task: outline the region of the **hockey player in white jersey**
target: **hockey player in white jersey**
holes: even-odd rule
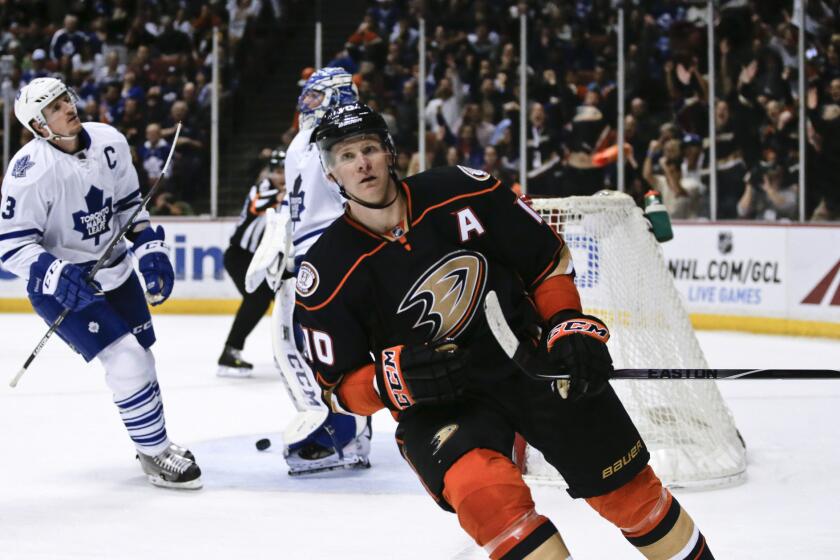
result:
[[[156,339],[147,302],[157,306],[171,294],[174,278],[162,227],[151,228],[147,210],[140,210],[126,240],[120,241],[91,283],[86,276],[142,200],[138,180],[126,138],[109,124],[79,122],[75,94],[55,78],[37,78],[20,89],[13,108],[19,121],[36,137],[15,154],[5,174],[0,202],[0,259],[4,268],[27,281],[27,292],[35,312],[51,325],[66,308],[70,312],[55,332],[88,362],[97,357],[105,369],[105,378],[121,418],[136,449],[140,464],[150,482],[159,486],[184,489],[201,488],[201,472],[191,452],[172,443],[168,437],[151,346]],[[145,289],[132,268],[136,258]]]
[[[278,213],[268,211],[266,230],[246,275],[246,289],[255,290],[265,278],[276,291],[272,322],[275,359],[285,380],[291,399],[299,412],[284,432],[284,454],[292,476],[342,468],[368,468],[371,432],[369,418],[331,413],[320,399],[320,391],[313,374],[300,352],[302,334],[292,322],[295,297],[295,274],[302,259],[324,230],[344,212],[344,198],[337,188],[324,174],[316,145],[312,141],[312,132],[329,108],[354,102],[359,98],[351,76],[341,68],[325,67],[314,72],[303,86],[298,102],[300,130],[289,146],[286,157],[286,194]]]

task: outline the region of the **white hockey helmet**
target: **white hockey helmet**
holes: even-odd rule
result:
[[[45,138],[32,127],[33,120],[46,129],[52,139],[68,138],[54,134],[47,124],[43,111],[51,102],[65,93],[67,93],[74,104],[78,103],[78,98],[74,91],[66,86],[61,80],[50,77],[42,77],[33,80],[18,91],[15,101],[14,110],[16,118],[37,138]]]

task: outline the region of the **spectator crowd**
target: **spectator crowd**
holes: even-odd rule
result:
[[[528,194],[552,196],[585,195],[617,186],[617,13],[613,0],[527,0],[370,0],[361,22],[327,63],[353,73],[363,102],[384,113],[399,149],[398,168],[405,175],[419,171],[418,118],[426,121],[426,167],[459,164],[486,170],[512,184],[521,183],[519,114],[527,114],[525,146]],[[717,199],[716,216],[720,219],[797,219],[799,215],[799,103],[806,107],[806,219],[840,220],[840,132],[840,0],[815,0],[807,3],[805,31],[807,95],[799,100],[798,26],[793,0],[724,0],[716,4],[714,60],[708,61],[706,2],[693,1],[632,0],[625,3],[625,76],[624,109],[626,190],[640,202],[649,189],[659,190],[674,218],[710,217],[709,105],[714,107]],[[281,0],[158,0],[154,2],[99,0],[70,2],[60,15],[51,12],[54,3],[0,2],[0,76],[15,89],[40,76],[60,76],[79,93],[82,120],[110,123],[122,131],[133,147],[142,184],[147,188],[159,176],[178,121],[183,122],[171,178],[152,210],[162,214],[184,214],[207,202],[209,189],[209,115],[213,28],[220,29],[223,97],[243,87],[242,69],[263,63],[251,50],[256,26],[281,18]],[[519,107],[520,15],[527,14],[527,107]],[[418,22],[422,14],[426,24],[427,76],[419,81]],[[25,128],[13,128],[12,150],[27,140]],[[714,92],[708,86],[710,61],[717,69]],[[418,115],[418,96],[422,88],[428,101]]]
[[[617,12],[611,0],[501,2],[492,0],[373,0],[358,27],[328,64],[354,72],[362,100],[386,115],[399,149],[399,172],[410,175],[419,169],[417,92],[424,87],[428,100],[422,115],[426,123],[426,167],[460,164],[483,169],[511,182],[519,182],[519,112],[527,113],[526,158],[529,195],[584,195],[617,186]],[[706,2],[637,0],[625,3],[625,142],[627,190],[640,202],[648,189],[660,190],[674,218],[710,217],[709,103],[714,104],[718,219],[799,219],[799,102],[806,103],[807,220],[840,219],[840,170],[840,0],[808,1],[806,11],[806,100],[798,99],[798,33],[793,0],[733,0],[716,3],[715,90],[710,92]],[[528,107],[519,107],[519,14],[527,13]],[[418,81],[418,18],[424,15],[427,37],[426,80]]]
[[[241,86],[240,63],[251,45],[253,29],[259,18],[278,19],[281,15],[281,0],[236,0],[201,2],[190,0],[160,0],[153,2],[135,2],[127,0],[99,0],[91,2],[0,2],[0,76],[14,91],[38,77],[58,77],[78,92],[80,120],[108,123],[120,130],[130,143],[143,191],[149,188],[160,174],[179,121],[183,124],[175,149],[171,179],[163,183],[164,191],[153,200],[150,211],[160,214],[191,214],[195,204],[207,205],[209,189],[209,122],[213,29],[220,30],[220,61],[223,97]],[[10,140],[12,152],[29,139],[25,128],[16,127]]]

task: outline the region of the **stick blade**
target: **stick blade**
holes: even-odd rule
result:
[[[511,329],[504,316],[496,292],[492,290],[485,296],[484,306],[485,316],[491,331],[494,337],[508,357],[513,359],[519,346],[520,342]]]
[[[15,388],[23,375],[27,369],[23,366],[16,374],[12,379],[9,384],[10,388]]]

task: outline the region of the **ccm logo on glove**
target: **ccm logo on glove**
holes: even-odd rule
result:
[[[458,348],[453,344],[442,344],[435,346],[423,344],[406,346],[399,345],[382,350],[376,368],[375,380],[377,394],[385,406],[394,411],[402,411],[416,405],[434,405],[453,402],[459,398],[464,391],[467,362],[467,352]]]
[[[549,351],[560,338],[573,334],[583,334],[591,337],[605,344],[609,339],[610,335],[606,326],[598,321],[587,318],[577,318],[564,321],[553,327],[548,336],[547,345]]]
[[[408,389],[400,369],[399,358],[402,349],[401,345],[393,348],[387,349],[382,352],[382,368],[384,380],[386,381],[388,390],[387,393],[394,407],[399,410],[403,410],[415,404]]]

